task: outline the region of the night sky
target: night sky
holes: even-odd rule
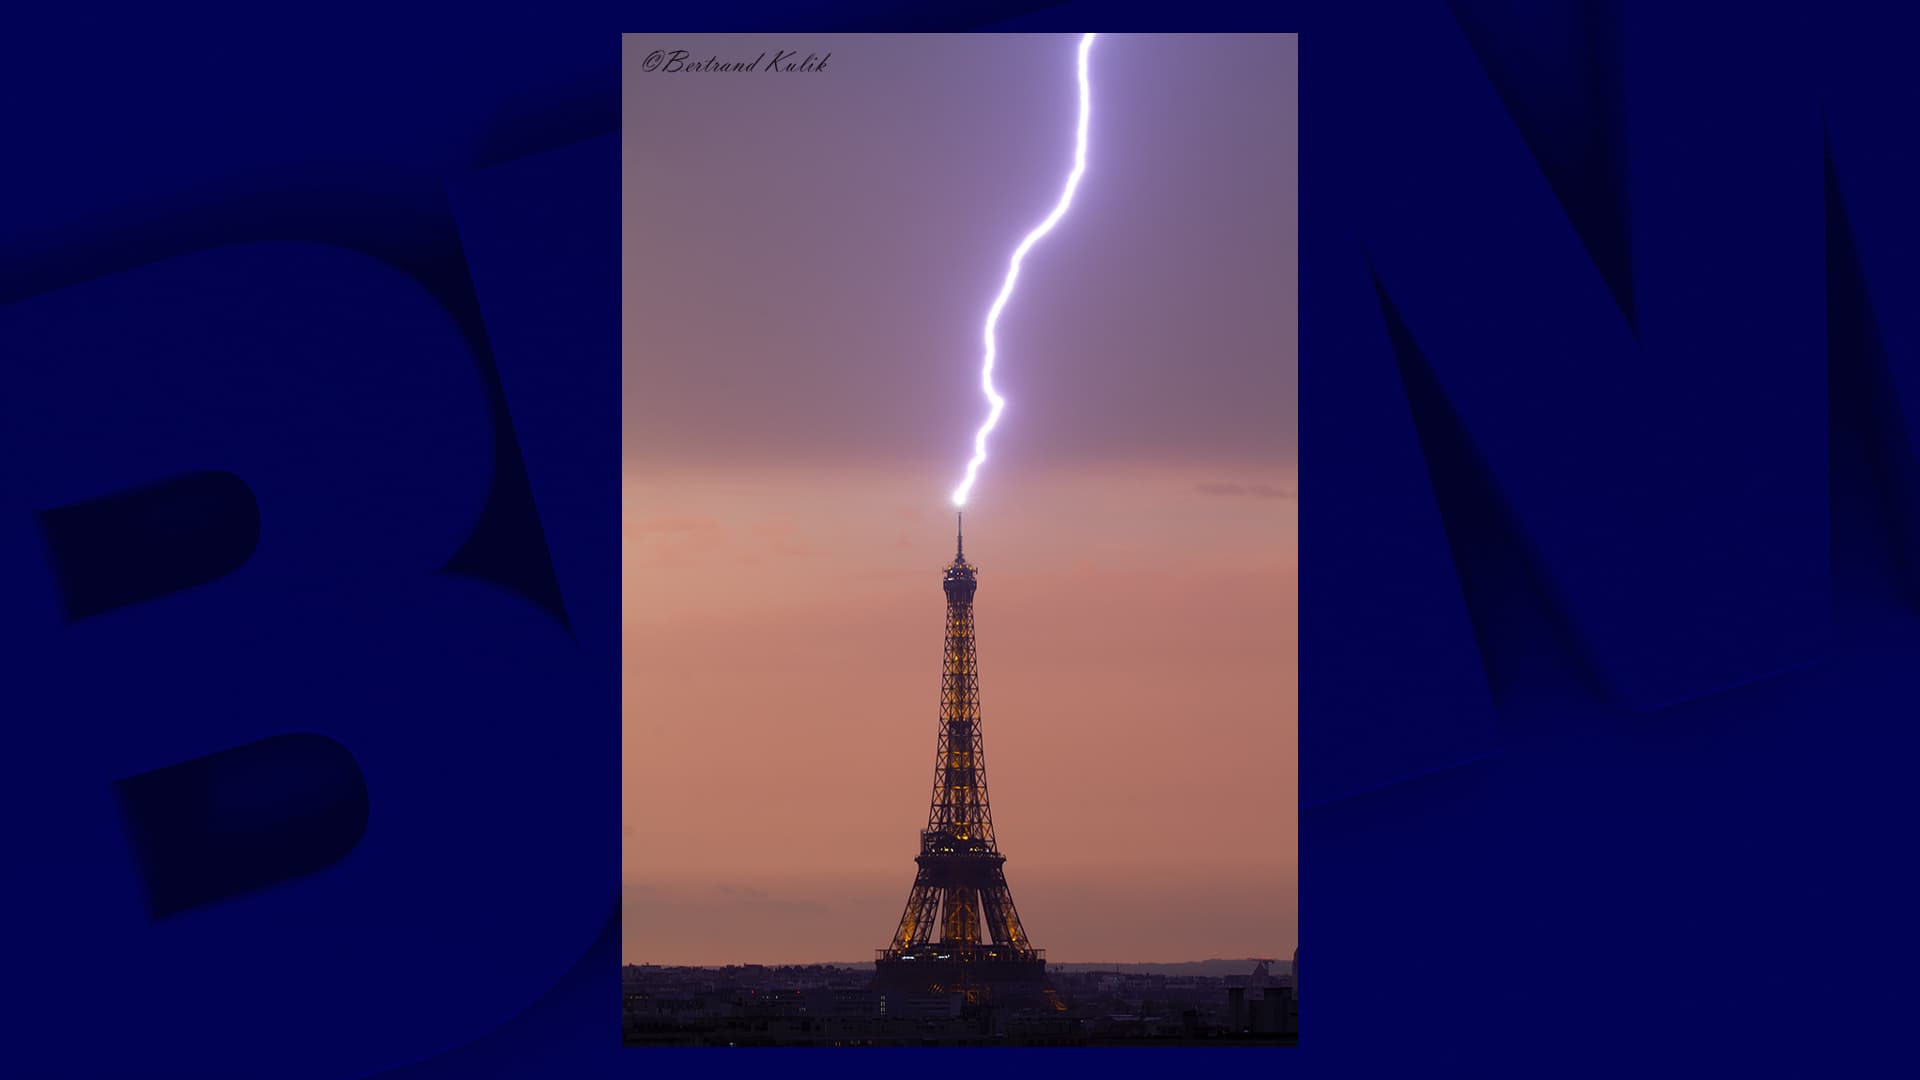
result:
[[[979,389],[980,327],[1014,244],[1052,208],[1071,165],[1077,105],[1073,36],[674,36],[628,37],[624,97],[625,514],[624,957],[631,963],[860,961],[889,941],[909,888],[932,780],[943,618],[940,569],[953,555],[949,500],[987,407]],[[1089,166],[1068,216],[1031,252],[999,327],[998,388],[1009,401],[967,511],[967,553],[981,573],[977,612],[988,779],[1007,875],[1027,929],[1054,961],[1149,961],[1292,954],[1297,930],[1296,40],[1289,36],[1106,36],[1093,45]],[[745,61],[782,51],[829,56],[820,72],[642,72],[654,49]]]

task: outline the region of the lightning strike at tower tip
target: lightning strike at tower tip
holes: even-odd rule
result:
[[[1012,254],[1003,286],[988,312],[983,333],[984,353],[981,383],[990,407],[988,416],[976,433],[973,456],[966,466],[964,479],[951,495],[954,506],[963,506],[987,455],[987,440],[1004,410],[1005,400],[995,389],[992,378],[997,353],[995,337],[996,324],[1015,287],[1022,261],[1030,249],[1056,225],[1066,213],[1085,169],[1091,95],[1088,77],[1088,55],[1096,34],[1085,34],[1079,43],[1078,60],[1079,111],[1074,164],[1058,203],[1047,217],[1025,237]]]

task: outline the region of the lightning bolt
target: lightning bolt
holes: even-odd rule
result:
[[[1091,94],[1088,77],[1088,56],[1096,34],[1085,34],[1081,39],[1078,50],[1079,117],[1076,138],[1075,162],[1059,201],[1050,214],[1026,236],[1013,253],[1003,285],[987,315],[983,332],[984,352],[981,386],[990,405],[988,416],[976,433],[973,456],[966,467],[964,479],[951,495],[954,505],[963,506],[980,468],[987,458],[987,440],[1003,412],[1005,400],[995,389],[992,378],[997,352],[995,336],[996,324],[1015,287],[1023,259],[1032,247],[1052,230],[1067,212],[1073,196],[1085,170]]]

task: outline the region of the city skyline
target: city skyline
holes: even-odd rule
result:
[[[979,417],[977,326],[1011,246],[1053,202],[1072,145],[1074,37],[646,37],[626,39],[626,342],[623,959],[640,964],[844,963],[872,957],[897,924],[926,807],[940,678],[940,567],[952,557],[951,488]],[[1293,38],[1111,37],[1096,46],[1090,164],[1072,215],[1029,259],[1001,326],[1000,385],[1010,404],[967,512],[967,557],[981,568],[978,606],[983,724],[999,835],[1027,930],[1055,961],[1130,962],[1289,954],[1297,943],[1295,645],[1297,534]],[[827,70],[762,79],[635,70],[656,47],[725,56],[791,48],[834,55]]]

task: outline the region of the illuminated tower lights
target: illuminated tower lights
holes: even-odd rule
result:
[[[934,782],[926,826],[921,834],[916,877],[891,944],[878,952],[875,985],[903,992],[959,992],[971,1001],[992,997],[1034,1000],[1064,1008],[1046,982],[1044,952],[1033,946],[1020,921],[1003,870],[1005,860],[996,843],[986,783],[973,603],[977,587],[977,568],[965,561],[963,537],[957,531],[955,559],[943,571],[946,623]]]

